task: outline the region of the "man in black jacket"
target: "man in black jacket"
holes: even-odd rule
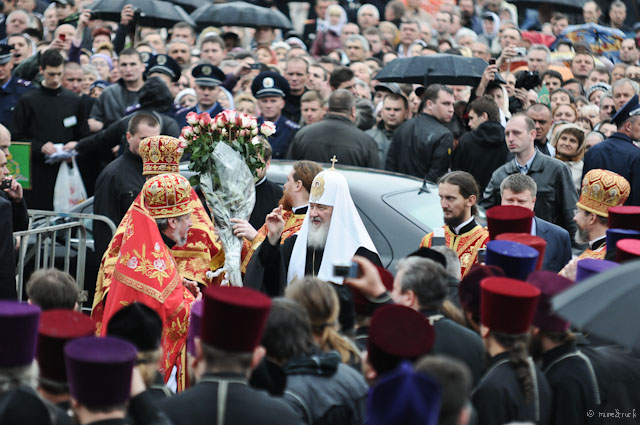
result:
[[[140,143],[144,138],[160,135],[161,126],[155,116],[145,113],[138,113],[130,120],[126,135],[129,147],[121,156],[112,162],[102,171],[97,180],[94,202],[94,213],[109,217],[117,227],[144,184],[145,178],[142,174],[143,163],[138,151]],[[105,224],[96,221],[94,227],[95,250],[98,258],[102,257],[113,235]]]
[[[474,100],[469,106],[469,126],[472,131],[464,134],[461,138],[452,158],[452,169],[469,172],[475,179],[479,186],[481,194],[489,182],[493,171],[505,163],[509,154],[504,138],[504,129],[500,123],[499,109],[492,98],[482,97]]]
[[[448,171],[450,163],[450,157],[453,146],[453,133],[444,125],[451,121],[454,113],[454,100],[453,91],[448,87],[438,84],[432,84],[424,90],[422,97],[423,109],[419,115],[400,126],[395,133],[387,155],[385,169],[425,178],[433,182]]]
[[[305,159],[322,163],[326,163],[335,155],[343,165],[352,165],[373,168],[377,168],[379,163],[378,148],[374,139],[356,127],[355,122],[356,117],[355,98],[350,92],[344,89],[338,89],[332,93],[329,99],[328,113],[322,121],[305,127],[297,132],[289,148],[288,158],[299,160]]]
[[[510,152],[514,154],[514,159],[495,170],[479,204],[486,209],[501,203],[500,196],[500,185],[505,178],[511,174],[522,173],[528,175],[536,182],[538,191],[536,203],[534,211],[536,216],[564,228],[572,237],[576,231],[576,225],[573,219],[575,206],[578,198],[569,168],[559,160],[546,156],[536,149],[534,145],[534,139],[536,134],[535,123],[527,116],[519,113],[508,122],[505,132],[506,143]]]
[[[177,395],[167,399],[160,405],[174,425],[202,425],[214,422],[221,424],[249,424],[253,423],[289,425],[303,423],[288,405],[264,392],[256,390],[248,385],[248,376],[265,354],[265,349],[260,343],[271,305],[270,299],[261,293],[247,288],[233,287],[210,287],[204,292],[202,325],[199,336],[195,341],[198,361],[203,362],[204,374],[200,376],[196,385]]]

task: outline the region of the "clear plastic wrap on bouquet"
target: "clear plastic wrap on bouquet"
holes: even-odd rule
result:
[[[211,173],[200,174],[200,184],[215,220],[218,235],[222,243],[225,254],[225,269],[227,278],[231,286],[242,286],[241,267],[241,259],[242,239],[234,235],[230,218],[239,218],[248,220],[255,203],[255,185],[252,173],[239,153],[225,143],[218,143],[211,155],[220,182],[217,188]]]

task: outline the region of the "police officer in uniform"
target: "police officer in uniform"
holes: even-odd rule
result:
[[[197,104],[191,108],[184,108],[177,113],[176,120],[181,128],[187,125],[186,117],[188,113],[193,112],[199,113],[207,112],[212,117],[223,111],[222,106],[217,102],[220,92],[219,86],[225,81],[226,75],[218,67],[208,64],[201,64],[193,68],[192,75],[195,79],[196,86],[195,88],[197,99]]]
[[[174,83],[178,82],[181,76],[181,69],[178,63],[171,57],[165,54],[152,55],[147,63],[145,74],[147,78],[155,76],[161,79],[171,89],[173,94]]]
[[[280,159],[285,158],[288,148],[290,142],[300,126],[282,115],[282,111],[285,105],[285,99],[291,90],[286,79],[276,72],[261,72],[253,81],[251,88],[253,95],[258,101],[258,105],[262,114],[258,119],[258,123],[261,124],[265,121],[272,121],[276,127],[276,132],[267,139],[272,146],[274,159]]]
[[[12,118],[13,111],[16,104],[21,95],[32,88],[30,81],[14,78],[11,74],[13,67],[13,59],[11,51],[11,46],[6,44],[0,44],[0,123],[11,130]]]

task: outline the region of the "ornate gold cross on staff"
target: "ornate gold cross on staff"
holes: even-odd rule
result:
[[[335,155],[333,155],[332,159],[329,161],[333,164],[332,165],[330,169],[331,170],[335,170],[335,163],[338,162],[338,161]]]

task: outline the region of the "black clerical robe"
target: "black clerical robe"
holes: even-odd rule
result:
[[[282,197],[283,193],[283,189],[277,184],[272,182],[265,178],[255,186],[256,194],[256,202],[248,222],[256,229],[260,229],[265,222],[266,216],[274,210],[278,205],[279,201]]]

